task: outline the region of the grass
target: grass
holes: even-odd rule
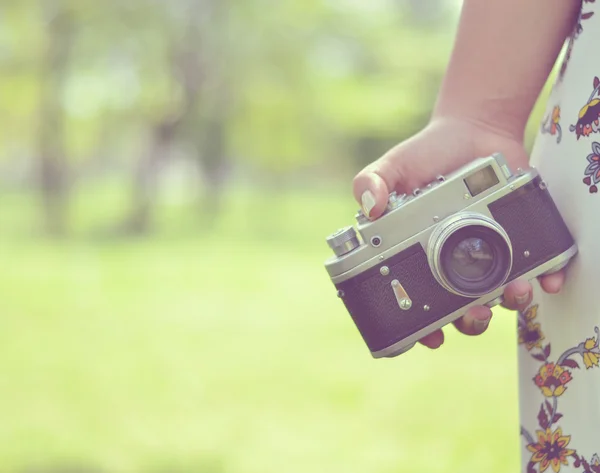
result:
[[[519,470],[519,454],[515,325],[514,314],[498,311],[487,335],[467,338],[448,328],[446,345],[438,352],[419,347],[394,360],[372,360],[332,288],[321,263],[329,254],[323,239],[329,232],[351,221],[355,205],[346,195],[317,192],[313,195],[292,193],[288,197],[248,194],[232,196],[227,212],[210,233],[179,209],[165,208],[160,213],[161,233],[147,240],[96,241],[80,236],[59,244],[40,240],[29,231],[36,204],[23,196],[5,195],[0,201],[0,255],[4,270],[0,274],[0,472],[94,471],[116,473],[393,473],[513,473]],[[104,193],[88,189],[86,199],[76,204],[76,221],[112,218],[119,209],[112,191]]]

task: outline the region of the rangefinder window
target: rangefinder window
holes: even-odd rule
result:
[[[472,197],[474,197],[480,194],[490,188],[499,183],[499,180],[492,166],[488,166],[463,179]]]

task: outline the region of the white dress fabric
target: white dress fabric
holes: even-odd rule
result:
[[[567,51],[552,91],[532,154],[531,160],[548,184],[552,195],[579,247],[579,253],[567,270],[567,283],[559,295],[547,295],[534,281],[534,301],[518,317],[518,343],[522,473],[571,473],[600,473],[600,306],[593,295],[600,292],[600,247],[600,145],[600,66],[598,60],[600,40],[600,12],[594,13],[597,3],[593,0],[584,0],[578,24],[569,41]]]

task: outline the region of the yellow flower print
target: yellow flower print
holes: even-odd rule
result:
[[[598,351],[599,350],[591,351],[598,348],[597,342],[595,338],[587,338],[584,344],[583,360],[587,369],[591,368],[595,366],[599,366],[600,354]]]
[[[555,473],[559,473],[561,465],[568,465],[567,458],[575,453],[575,450],[566,448],[571,440],[571,436],[564,436],[560,427],[553,432],[548,427],[545,431],[537,431],[538,440],[537,443],[528,445],[527,449],[532,452],[531,463],[540,465],[540,473],[545,472],[550,465]]]
[[[527,321],[532,321],[537,317],[538,305],[534,305],[534,306],[529,307],[525,313],[524,316]]]
[[[544,396],[549,397],[555,397],[560,396],[565,392],[567,384],[572,380],[571,373],[562,367],[553,363],[546,363],[540,368],[539,372],[534,379],[535,383],[540,389]]]
[[[552,114],[552,123],[557,124],[560,122],[560,108],[559,106],[555,106],[553,109]]]
[[[542,348],[541,343],[545,338],[541,330],[541,327],[539,323],[533,323],[537,315],[538,305],[533,305],[526,312],[519,317],[518,332],[518,343],[525,345],[528,351],[530,351],[534,348]]]
[[[551,114],[545,116],[541,124],[541,132],[545,134],[549,134],[557,137],[556,142],[560,144],[562,137],[562,129],[560,124],[561,114],[560,116],[561,111],[559,106],[554,106],[552,110]]]
[[[559,405],[568,385],[572,380],[572,371],[581,368],[577,360],[573,359],[575,355],[581,356],[587,369],[600,366],[600,329],[597,325],[594,329],[595,335],[585,339],[573,347],[567,349],[553,362],[549,361],[552,352],[550,342],[538,351],[533,351],[530,355],[543,364],[532,379],[545,398],[541,403],[537,419],[540,430],[536,430],[537,440],[525,426],[521,426],[521,435],[526,441],[526,448],[532,454],[527,467],[527,472],[550,473],[560,473],[561,467],[565,464],[569,469],[568,456],[573,458],[572,467],[583,473],[600,473],[600,455],[596,454],[592,455],[590,460],[586,460],[586,455],[573,445],[568,449],[572,439],[570,435],[564,435],[559,424],[564,415],[559,410]],[[534,323],[537,313],[537,306],[533,306],[525,313],[519,312],[519,329],[540,325]],[[532,339],[520,338],[520,343],[536,342]],[[600,91],[600,78],[597,85]]]

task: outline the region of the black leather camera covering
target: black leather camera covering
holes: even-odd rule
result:
[[[343,291],[342,300],[370,351],[375,352],[390,346],[441,319],[471,302],[473,299],[457,296],[447,291],[435,280],[428,263],[426,253],[420,244],[416,244],[360,274],[336,285],[337,289]],[[489,209],[493,217],[505,230],[510,237],[513,249],[513,268],[508,280],[512,280],[566,251],[574,245],[574,241],[547,189],[540,188],[540,177],[489,205]],[[391,283],[395,278],[400,282],[412,300],[412,307],[408,310],[400,310]],[[379,272],[382,266],[389,267],[389,274],[384,276]]]
[[[541,178],[537,177],[532,182],[496,201],[488,206],[493,217],[505,230],[510,238],[513,249],[513,268],[508,280],[515,279],[538,266],[566,251],[573,246],[575,242],[547,189],[540,189]],[[525,256],[526,250],[530,256]]]

